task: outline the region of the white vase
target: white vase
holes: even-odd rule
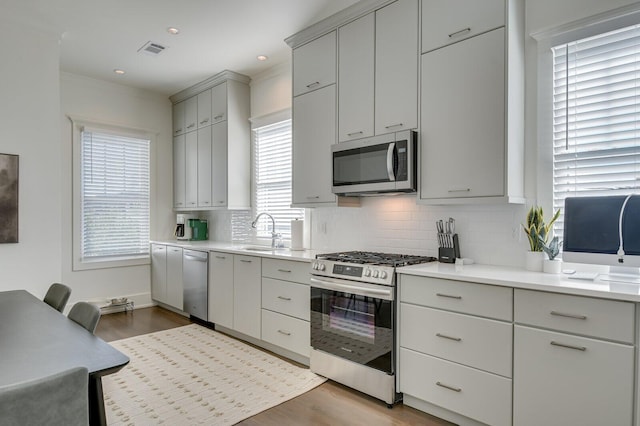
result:
[[[553,274],[558,274],[561,272],[562,262],[560,259],[555,259],[551,260],[547,259],[543,259],[543,272]]]
[[[525,259],[525,268],[530,271],[537,272],[542,272],[543,268],[543,262],[546,256],[544,252],[527,251]]]

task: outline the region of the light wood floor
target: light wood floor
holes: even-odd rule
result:
[[[244,426],[325,425],[381,426],[388,425],[418,425],[433,426],[452,425],[445,421],[400,404],[389,410],[385,403],[331,381],[327,381],[320,386],[298,397],[256,415],[239,423]],[[103,315],[98,325],[95,333],[105,341],[111,341],[181,326],[191,323],[189,319],[162,308],[154,307],[134,310],[134,312]]]

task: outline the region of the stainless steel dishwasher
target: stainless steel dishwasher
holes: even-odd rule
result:
[[[204,252],[184,249],[183,254],[183,283],[184,287],[183,294],[183,310],[192,316],[202,320],[208,321],[208,252]]]

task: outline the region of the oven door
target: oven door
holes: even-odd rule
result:
[[[330,278],[311,277],[311,346],[316,349],[390,374],[394,373],[394,358],[393,354],[394,342],[394,287],[390,287]]]

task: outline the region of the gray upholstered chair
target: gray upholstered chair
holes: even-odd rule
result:
[[[53,375],[25,382],[0,387],[0,422],[3,426],[44,425],[85,426],[89,424],[88,385],[88,370],[84,367],[77,367]]]
[[[44,298],[44,302],[48,304],[52,307],[60,312],[63,312],[71,293],[71,289],[65,285],[58,283],[53,283],[49,288]]]
[[[100,309],[96,305],[86,302],[77,302],[71,309],[68,314],[68,318],[79,324],[93,334],[101,316]]]

